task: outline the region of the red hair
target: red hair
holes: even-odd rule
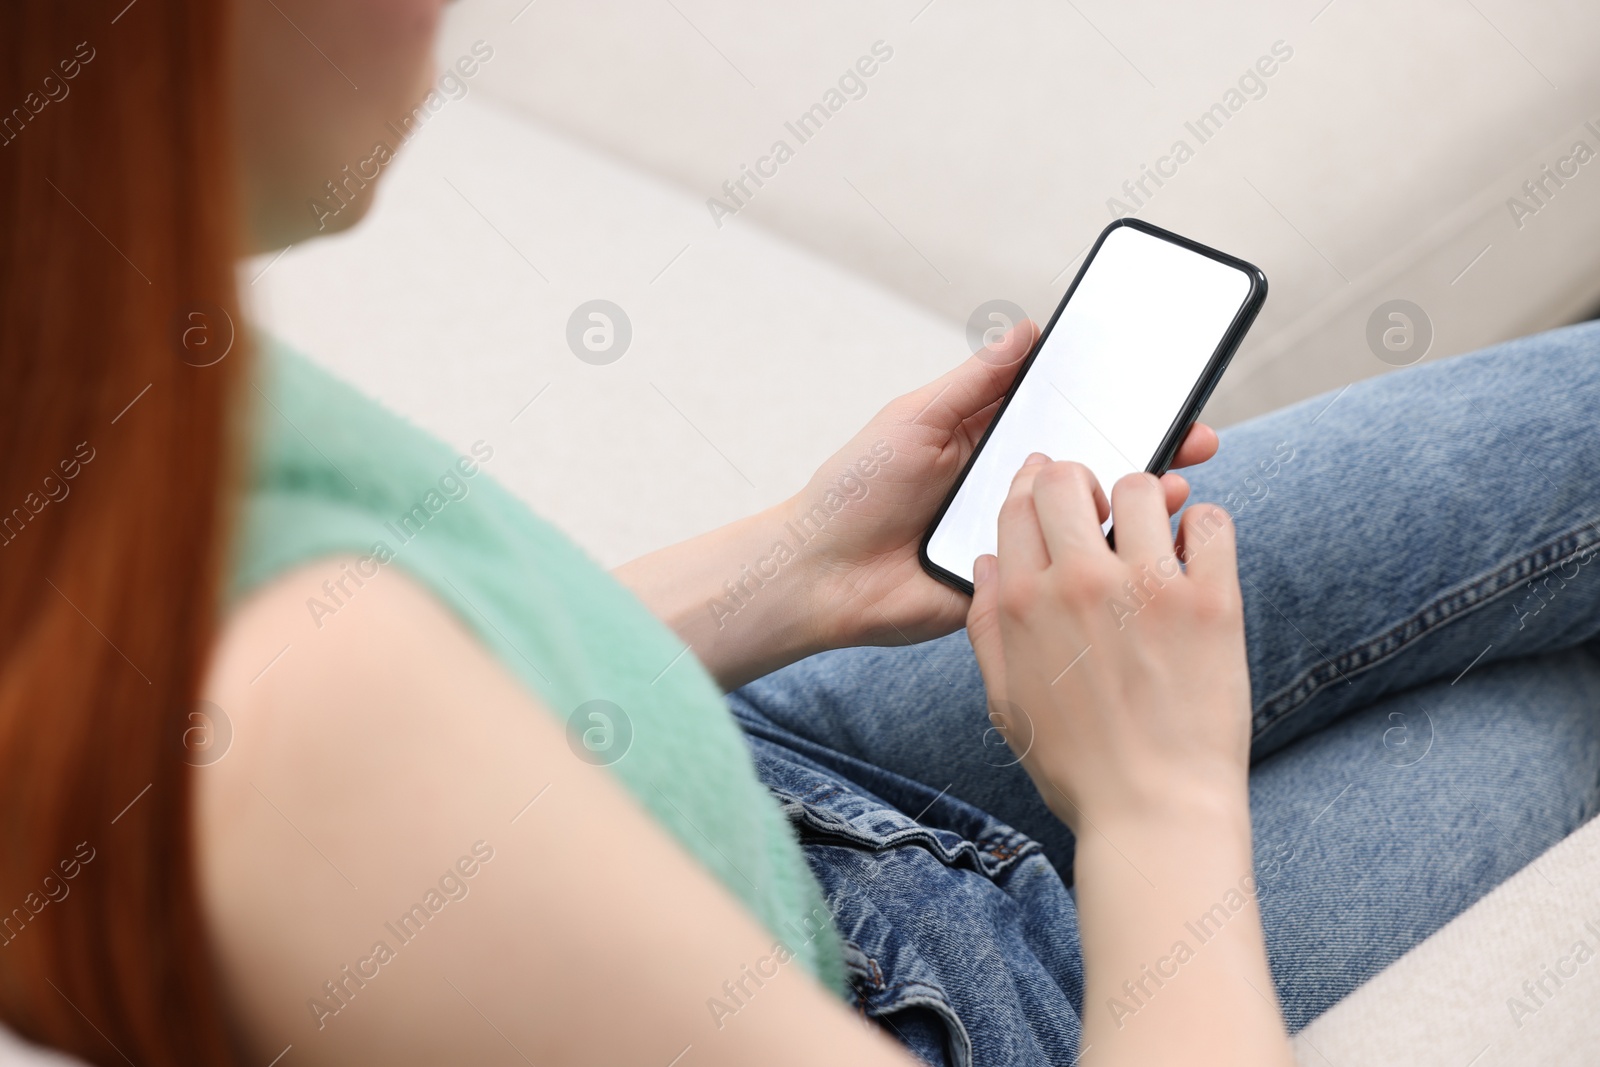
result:
[[[190,773],[183,744],[216,628],[233,457],[228,415],[246,370],[243,331],[222,360],[208,366],[240,323],[233,275],[238,236],[230,69],[231,3],[211,0],[6,0],[0,7],[0,467],[0,1021],[19,1033],[97,1064],[224,1064],[233,1059],[194,876]]]

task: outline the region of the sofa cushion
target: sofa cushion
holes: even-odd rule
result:
[[[1600,158],[1574,159],[1575,144],[1600,153],[1599,6],[1570,0],[1378,3],[1373,0],[1317,0],[1288,7],[1253,0],[1135,6],[1104,0],[976,5],[922,0],[756,5],[727,0],[526,5],[528,0],[465,0],[452,15],[447,50],[452,56],[480,38],[496,49],[477,89],[681,187],[703,207],[685,239],[715,240],[759,226],[872,279],[955,324],[992,297],[1009,298],[1037,316],[1049,314],[1087,242],[1122,208],[1259,263],[1272,282],[1266,310],[1213,401],[1209,418],[1226,423],[1388,369],[1365,344],[1366,321],[1382,302],[1403,297],[1425,308],[1433,323],[1435,357],[1567,322],[1600,304]],[[793,158],[761,165],[777,141],[788,141]],[[757,166],[773,175],[758,186],[745,175]],[[705,205],[742,203],[730,218]]]

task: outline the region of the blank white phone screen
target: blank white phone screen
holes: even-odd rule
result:
[[[1249,273],[1145,232],[1124,226],[1106,236],[927,545],[930,561],[970,582],[975,558],[997,550],[998,515],[1015,473],[1032,451],[1085,464],[1109,496],[1116,479],[1146,469],[1252,290]]]

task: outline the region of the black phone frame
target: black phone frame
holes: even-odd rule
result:
[[[983,436],[974,449],[919,543],[918,558],[924,570],[931,576],[971,596],[973,583],[931,561],[928,555],[928,544],[1043,346],[1108,235],[1124,226],[1169,242],[1244,272],[1251,281],[1250,291],[1145,470],[1159,476],[1167,471],[1182,441],[1203,408],[1264,303],[1267,293],[1267,278],[1255,265],[1139,219],[1124,218],[1113,221],[1101,232],[1050,319],[1034,343]]]

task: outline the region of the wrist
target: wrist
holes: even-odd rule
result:
[[[1047,789],[1047,806],[1081,837],[1082,832],[1147,836],[1192,832],[1241,834],[1248,840],[1250,825],[1247,772],[1219,768],[1207,774],[1195,766],[1179,772],[1127,775],[1088,790]]]
[[[789,497],[747,518],[752,530],[749,542],[755,549],[749,578],[760,583],[758,596],[771,595],[762,618],[797,659],[834,648],[834,598],[827,593],[826,582],[832,576],[816,543],[817,531],[807,523],[806,514],[797,497]]]
[[[1101,811],[1083,820],[1081,828],[1076,829],[1075,880],[1081,890],[1102,893],[1166,896],[1176,885],[1191,884],[1212,889],[1225,884],[1237,884],[1253,874],[1252,828],[1247,804],[1228,797],[1197,795],[1182,801],[1175,799],[1161,807]]]
[[[700,621],[679,631],[696,634],[695,646],[719,665],[713,670],[728,689],[825,649],[815,603],[815,559],[799,537],[786,501],[724,526],[714,553],[714,572],[701,584],[708,590],[695,611]]]
[[[809,560],[783,526],[787,520],[781,504],[623,565],[613,573],[654,613],[672,628],[727,690],[823,649],[820,644],[811,601]]]
[[[755,575],[776,586],[788,642],[801,653],[796,658],[852,644],[849,607],[857,597],[823,550],[823,531],[816,521],[815,509],[800,494],[784,499],[747,519],[759,533],[755,539],[765,547],[762,557],[763,570]]]
[[[1160,820],[1143,817],[1100,825],[1078,838],[1074,869],[1085,979],[1084,1041],[1120,1062],[1292,1063],[1276,1005],[1260,916],[1258,884],[1253,862],[1248,811],[1235,795],[1203,794],[1171,807]]]

